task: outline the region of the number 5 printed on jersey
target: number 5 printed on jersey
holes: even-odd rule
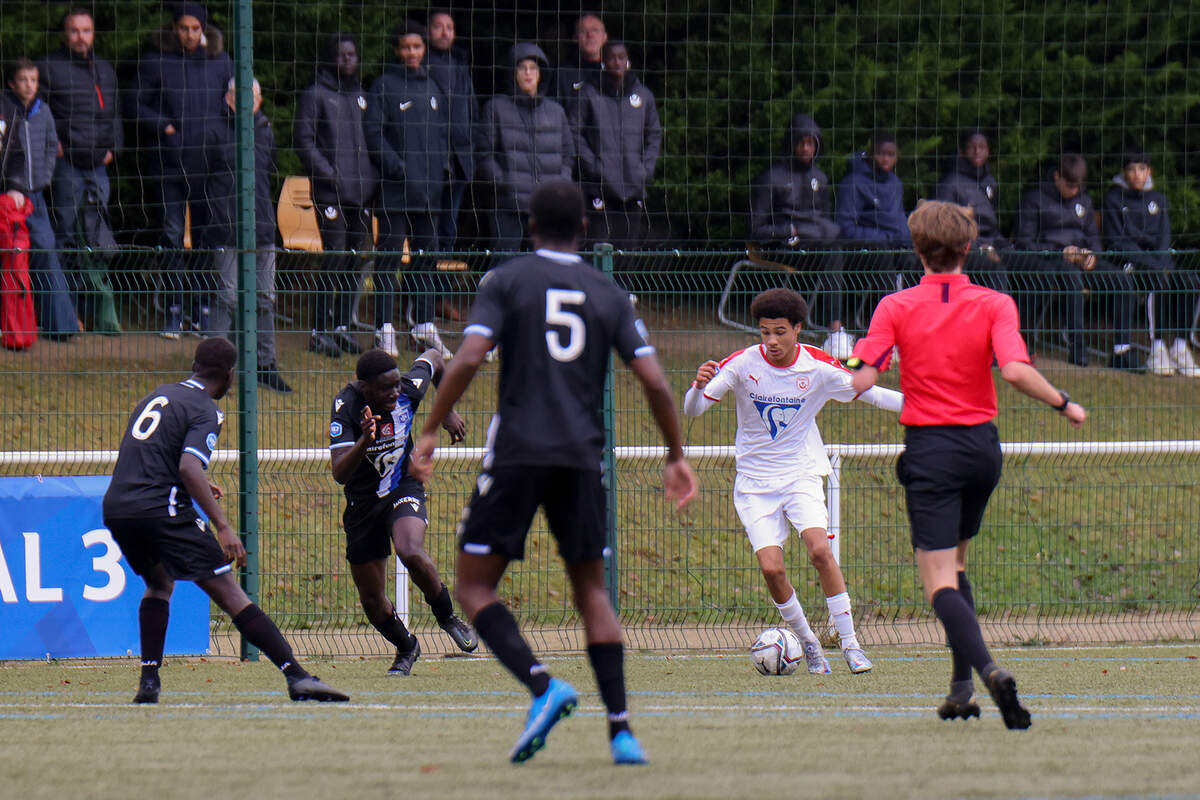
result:
[[[549,353],[556,361],[567,362],[574,360],[583,352],[586,341],[586,328],[583,319],[576,313],[564,310],[563,306],[582,306],[586,301],[586,294],[580,290],[546,289],[546,324],[565,327],[567,331],[565,337],[562,332],[548,329],[545,335]]]

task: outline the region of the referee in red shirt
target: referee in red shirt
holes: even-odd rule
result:
[[[859,340],[847,365],[857,370],[852,383],[860,394],[875,384],[879,371],[888,368],[894,346],[904,359],[899,383],[906,400],[899,421],[906,426],[905,451],[898,460],[896,474],[905,489],[913,545],[924,593],[945,629],[953,661],[950,693],[937,710],[942,719],[978,717],[971,668],[979,673],[1011,730],[1030,727],[1030,713],[1019,703],[1014,676],[993,662],[975,615],[973,595],[965,572],[967,544],[979,531],[986,505],[1001,475],[1001,451],[994,419],[998,410],[991,370],[995,361],[1003,378],[1021,392],[1048,405],[1079,428],[1087,417],[1084,408],[1053,386],[1030,364],[1014,301],[1007,295],[972,284],[962,270],[972,243],[979,231],[970,209],[946,202],[924,202],[912,213],[908,222],[915,249],[926,271],[919,285],[883,298],[874,312],[867,336]]]

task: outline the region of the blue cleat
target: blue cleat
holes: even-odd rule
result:
[[[635,765],[646,764],[648,761],[640,744],[630,731],[622,730],[611,740],[610,744],[614,763],[618,765],[626,764]]]
[[[540,696],[533,699],[524,729],[510,754],[510,760],[514,763],[522,763],[530,758],[544,746],[546,737],[553,726],[560,720],[570,715],[577,706],[578,698],[576,690],[564,681],[552,677],[547,691]]]

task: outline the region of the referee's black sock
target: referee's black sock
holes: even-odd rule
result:
[[[473,622],[477,632],[503,665],[536,696],[542,695],[548,689],[550,677],[544,665],[539,663],[521,634],[515,618],[501,602],[494,602],[479,611]]]
[[[951,651],[952,657],[952,682],[959,682],[970,681],[972,677],[971,664],[964,656],[952,647]],[[964,570],[957,573],[958,591],[974,614],[975,608],[971,586]]]
[[[587,645],[587,651],[597,682],[600,694],[607,711],[610,740],[623,730],[629,730],[625,682],[623,671],[623,643],[599,643]]]
[[[256,604],[252,603],[233,617],[232,621],[248,642],[264,653],[288,678],[295,679],[306,677],[308,673],[296,664],[291,647],[271,619],[256,605]]]
[[[972,609],[958,589],[948,587],[944,587],[936,592],[932,599],[933,609],[944,626],[951,648],[982,674],[984,668],[993,663],[985,643],[976,617]]]
[[[165,639],[169,618],[169,600],[153,597],[143,597],[139,606],[139,630],[140,636],[142,677],[153,677],[161,665]]]
[[[412,649],[414,638],[397,614],[394,607],[391,616],[382,623],[372,622],[373,627],[400,651],[406,652]]]
[[[453,607],[451,597],[448,588],[443,583],[440,590],[433,598],[426,597],[426,601],[433,613],[437,622],[443,623],[453,615]]]

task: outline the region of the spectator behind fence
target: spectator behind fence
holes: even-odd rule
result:
[[[831,332],[821,347],[824,351],[841,360],[851,357],[854,340],[843,328],[844,258],[839,226],[833,221],[831,191],[828,176],[815,164],[821,152],[821,129],[809,114],[797,113],[792,117],[784,144],[784,156],[753,180],[750,199],[750,237],[766,251],[767,256],[807,273],[815,273],[817,324],[826,326]]]
[[[209,27],[206,7],[198,3],[181,3],[174,5],[172,26],[161,51],[148,53],[140,59],[132,111],[147,142],[146,150],[148,175],[162,195],[161,244],[165,248],[160,266],[167,311],[161,334],[168,339],[179,339],[184,313],[189,313],[192,329],[204,333],[209,330],[206,268],[211,264],[211,254],[184,253],[184,235],[188,209],[191,215],[191,242],[196,251],[228,248],[232,256],[233,231],[222,225],[215,205],[221,203],[219,181],[214,185],[214,169],[205,146],[211,129],[226,126],[224,94],[233,74],[233,64],[221,45],[221,37]]]
[[[609,40],[603,47],[604,70],[598,88],[587,83],[580,91],[571,122],[576,134],[580,180],[589,206],[589,238],[597,242],[608,242],[618,249],[635,250],[642,241],[645,224],[645,200],[648,185],[653,177],[661,147],[662,132],[654,95],[630,70],[631,62],[625,43]]]
[[[1171,234],[1166,195],[1153,189],[1152,168],[1145,153],[1135,151],[1124,155],[1123,171],[1115,176],[1103,200],[1103,233],[1112,259],[1132,275],[1139,290],[1153,292],[1153,314],[1154,328],[1147,368],[1154,374],[1164,376],[1179,374],[1190,377],[1200,377],[1200,371],[1187,342],[1192,325],[1200,291],[1200,279],[1195,270],[1178,268],[1170,252]]]
[[[448,177],[443,189],[437,225],[439,249],[455,250],[458,232],[458,217],[465,193],[475,175],[475,159],[473,151],[473,129],[478,116],[477,99],[466,52],[461,48],[455,47],[456,27],[450,12],[444,9],[434,9],[429,12],[428,45],[426,63],[430,76],[437,82],[449,104],[449,133],[450,159]],[[457,312],[452,311],[452,306],[445,305],[446,312],[457,318]]]
[[[313,305],[312,332],[307,349],[330,357],[361,354],[362,348],[350,333],[358,258],[352,251],[370,249],[372,236],[371,208],[378,187],[379,175],[368,153],[363,127],[367,100],[358,78],[359,58],[356,40],[347,33],[335,33],[327,40],[318,63],[315,82],[300,95],[294,122],[294,147],[311,182],[311,192],[324,253],[321,259],[321,275]]]
[[[74,306],[56,249],[57,245],[45,198],[45,190],[50,187],[57,158],[58,142],[55,121],[48,105],[38,98],[38,68],[28,58],[18,58],[5,69],[7,88],[0,103],[0,120],[12,128],[7,132],[3,184],[4,190],[20,192],[33,208],[26,220],[30,241],[30,280],[35,299],[37,321],[42,337],[64,340],[79,332],[79,328]]]
[[[488,184],[487,197],[492,207],[489,229],[492,249],[503,252],[524,249],[532,192],[540,182],[553,178],[570,179],[575,153],[574,139],[564,109],[554,100],[543,96],[541,82],[548,64],[545,54],[535,43],[516,43],[509,52],[513,70],[511,90],[494,96],[485,103],[477,131],[478,175],[481,182]]]
[[[276,252],[276,219],[271,181],[275,166],[275,139],[270,120],[261,109],[263,97],[259,81],[254,79],[252,90],[255,169],[255,210],[257,379],[260,384],[284,394],[293,391],[280,374],[276,358],[274,319]],[[237,224],[236,155],[236,83],[231,79],[224,97],[226,108],[223,126],[209,128],[209,160],[214,170],[212,184],[216,187],[214,209],[221,225],[235,230]],[[218,259],[217,287],[212,300],[210,321],[212,333],[229,337],[232,331],[240,330],[240,325],[236,324],[239,259],[232,257]]]
[[[894,171],[900,154],[894,136],[889,132],[877,131],[872,135],[871,150],[852,154],[848,160],[848,171],[838,185],[835,219],[839,225],[842,238],[857,252],[846,259],[849,271],[863,275],[848,289],[879,293],[888,293],[902,287],[902,272],[916,267],[910,252],[912,246],[903,199],[904,185]]]
[[[91,12],[82,6],[67,10],[62,23],[64,45],[39,61],[41,92],[55,117],[59,146],[51,186],[49,201],[57,248],[67,252],[82,245],[99,248],[108,243],[89,239],[86,225],[78,225],[81,206],[95,207],[97,215],[105,218],[110,195],[108,168],[123,144],[123,131],[118,109],[118,84],[112,64],[96,55],[94,50],[95,26]],[[68,274],[68,283],[78,292],[85,286],[81,274],[86,268],[76,253],[62,252],[60,256]]]
[[[975,283],[1007,294],[1009,288],[1007,265],[1014,260],[1011,242],[999,232],[997,205],[998,183],[988,168],[990,149],[987,136],[979,130],[968,130],[959,137],[959,151],[948,170],[935,187],[934,199],[972,208],[979,230],[979,236],[972,244],[966,262],[965,270]]]
[[[407,240],[410,253],[404,279],[414,325],[410,334],[420,347],[438,349],[446,358],[453,354],[441,339],[434,321],[434,304],[442,285],[431,252],[439,249],[437,221],[449,166],[448,101],[423,64],[426,47],[424,26],[409,21],[393,29],[393,45],[398,61],[388,64],[369,92],[364,128],[368,150],[382,175],[379,197],[380,228],[376,277],[376,345],[391,355],[398,354],[393,323],[396,272],[403,266],[402,254]]]
[[[1139,370],[1140,365],[1131,347],[1131,325],[1135,300],[1132,277],[1115,264],[1097,255],[1101,245],[1093,204],[1083,186],[1087,176],[1087,165],[1082,155],[1067,152],[1036,187],[1025,193],[1020,206],[1014,242],[1018,248],[1031,252],[1029,259],[1039,270],[1037,284],[1043,305],[1059,295],[1066,295],[1065,331],[1070,364],[1087,366],[1088,356],[1083,327],[1085,285],[1099,297],[1105,310],[1111,315],[1114,343],[1108,366],[1116,369]]]
[[[554,72],[553,81],[548,82],[547,96],[553,95],[569,114],[581,95],[582,89],[586,84],[599,89],[604,68],[602,50],[608,39],[608,33],[602,20],[596,15],[588,14],[580,17],[575,26],[575,46]]]

